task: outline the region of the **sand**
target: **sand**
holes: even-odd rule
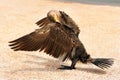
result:
[[[51,1],[45,0],[0,0],[0,80],[89,80],[120,80],[120,6],[110,5],[104,4],[106,5],[98,4],[87,4],[71,1],[73,2],[67,2],[55,0]],[[70,65],[71,61],[60,62],[59,60],[49,56],[42,52],[30,52],[20,51],[16,52],[10,49],[9,45],[8,47],[8,42],[31,32],[38,28],[40,28],[34,23],[46,16],[47,12],[52,9],[65,11],[68,14],[75,20],[79,27],[81,31],[79,37],[85,46],[87,50],[87,52],[92,55],[91,56],[96,58],[100,57],[107,58],[114,58],[115,63],[114,64],[111,68],[106,70],[102,70],[95,66],[91,64],[83,64],[79,62],[78,62],[76,66],[77,70],[61,70],[57,69],[62,64],[66,65]]]

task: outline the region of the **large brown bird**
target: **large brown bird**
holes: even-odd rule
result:
[[[109,58],[91,58],[89,54],[88,55],[84,46],[80,40],[79,41],[78,35],[80,31],[78,27],[74,21],[66,13],[62,11],[60,11],[52,10],[48,12],[47,17],[46,17],[42,19],[36,23],[40,28],[41,29],[37,29],[33,32],[29,34],[12,41],[10,41],[11,50],[12,49],[14,49],[16,51],[20,50],[25,51],[35,51],[40,50],[40,51],[44,50],[44,52],[56,58],[61,58],[63,62],[64,61],[67,59],[70,59],[72,62],[71,66],[63,66],[59,69],[75,69],[75,66],[78,61],[81,61],[83,63],[92,63],[97,66],[103,69],[106,68],[110,67],[113,63],[113,60]]]

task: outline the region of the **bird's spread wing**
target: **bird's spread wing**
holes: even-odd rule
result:
[[[40,27],[46,26],[50,23],[50,19],[49,21],[48,17],[46,17],[36,22],[36,24]]]
[[[29,34],[24,36],[12,41],[10,41],[10,45],[9,46],[16,51],[19,50],[28,51],[45,50],[43,51],[50,55],[52,55],[52,56],[57,58],[64,55],[68,55],[67,54],[71,49],[73,45],[72,40],[64,30],[63,30],[59,27],[58,27],[56,23],[54,24],[50,23],[52,24],[50,24],[45,27],[41,27],[43,28],[38,29],[33,32]]]

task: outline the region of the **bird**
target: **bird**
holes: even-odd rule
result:
[[[9,42],[9,46],[15,51],[43,51],[47,54],[54,57],[55,58],[61,59],[63,62],[67,60],[67,59],[71,60],[71,64],[70,66],[60,65],[62,66],[58,69],[67,70],[65,69],[69,70],[76,69],[75,64],[79,61],[85,64],[90,63],[91,63],[97,66],[102,69],[106,69],[110,67],[114,62],[112,58],[92,58],[87,52],[83,44],[79,38],[80,30],[78,26],[75,22],[68,14],[63,11],[54,10],[50,10],[47,14],[48,15],[35,23],[39,26],[39,28],[32,32],[17,39],[13,40]]]

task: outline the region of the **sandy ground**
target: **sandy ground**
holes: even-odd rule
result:
[[[120,80],[120,6],[105,5],[85,4],[78,2],[68,2],[53,0],[55,1],[39,0],[0,0],[0,80],[89,80]],[[107,57],[114,58],[115,62],[113,66],[109,69],[104,71],[95,66],[91,64],[87,64],[87,65],[79,63],[76,65],[77,69],[75,70],[66,70],[62,71],[57,69],[61,64],[70,65],[70,61],[62,62],[45,54],[42,53],[44,52],[27,52],[21,51],[15,52],[8,47],[8,42],[31,32],[38,28],[34,23],[40,19],[44,17],[45,17],[47,12],[52,9],[61,10],[62,10],[69,14],[76,22],[79,26],[81,31],[79,37],[84,44],[86,48],[88,53],[92,55],[92,57]]]

